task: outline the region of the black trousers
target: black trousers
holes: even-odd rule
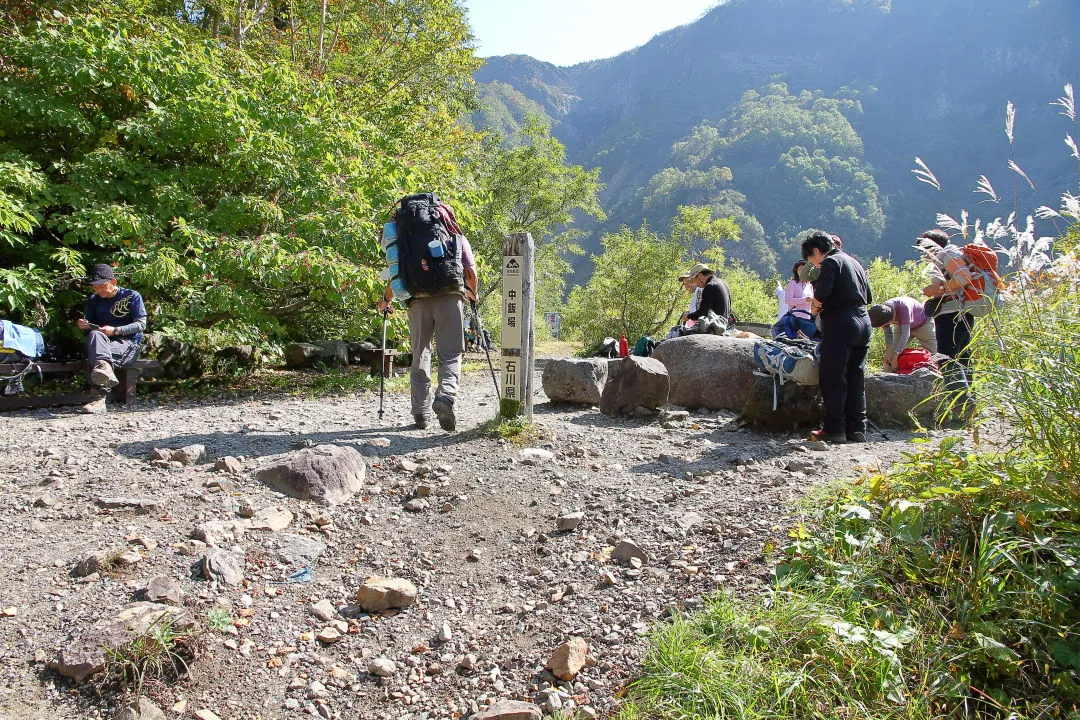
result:
[[[824,430],[831,435],[866,431],[866,404],[864,384],[865,364],[872,330],[869,318],[865,309],[847,312],[833,312],[822,316],[822,338],[820,346],[820,383],[824,412]]]
[[[971,332],[975,321],[974,317],[967,313],[955,313],[939,314],[934,318],[936,335],[938,343],[938,352],[959,361],[966,366],[970,355]]]

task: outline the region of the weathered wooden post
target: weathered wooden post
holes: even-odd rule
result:
[[[531,421],[533,413],[533,365],[535,294],[533,256],[534,245],[530,233],[518,233],[505,238],[502,261],[503,277],[502,315],[503,319],[501,339],[503,376],[500,415],[508,419],[523,414]]]

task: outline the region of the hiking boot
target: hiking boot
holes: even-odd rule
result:
[[[450,396],[446,395],[442,395],[435,398],[432,405],[432,409],[437,418],[442,429],[448,431],[454,431],[456,428],[456,418],[454,412],[454,399]]]
[[[106,398],[103,396],[80,407],[80,412],[84,414],[101,414],[107,412],[106,402]]]
[[[427,428],[429,424],[429,416],[422,414],[414,414],[414,426],[418,429],[422,430]]]
[[[819,441],[837,444],[843,444],[847,442],[847,439],[845,435],[837,433],[828,433],[823,428],[810,432],[809,439],[812,441]]]
[[[118,379],[111,364],[108,361],[102,360],[95,363],[90,373],[89,378],[90,384],[96,386],[110,389],[119,384]]]
[[[866,443],[866,436],[865,432],[855,431],[857,432],[851,432],[846,434],[846,441],[850,443]]]

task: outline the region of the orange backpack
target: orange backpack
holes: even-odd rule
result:
[[[985,296],[996,296],[996,291],[1004,288],[1004,283],[998,273],[998,257],[995,251],[984,244],[971,242],[961,248],[961,252],[971,274],[972,283],[963,288],[965,302],[974,302]],[[987,280],[991,281],[988,289]]]

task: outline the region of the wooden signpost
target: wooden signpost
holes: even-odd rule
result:
[[[501,385],[500,416],[508,418],[524,415],[531,421],[533,412],[533,365],[535,294],[533,259],[534,243],[529,233],[519,233],[506,237],[504,244],[502,262],[502,324],[501,339],[503,376]]]

